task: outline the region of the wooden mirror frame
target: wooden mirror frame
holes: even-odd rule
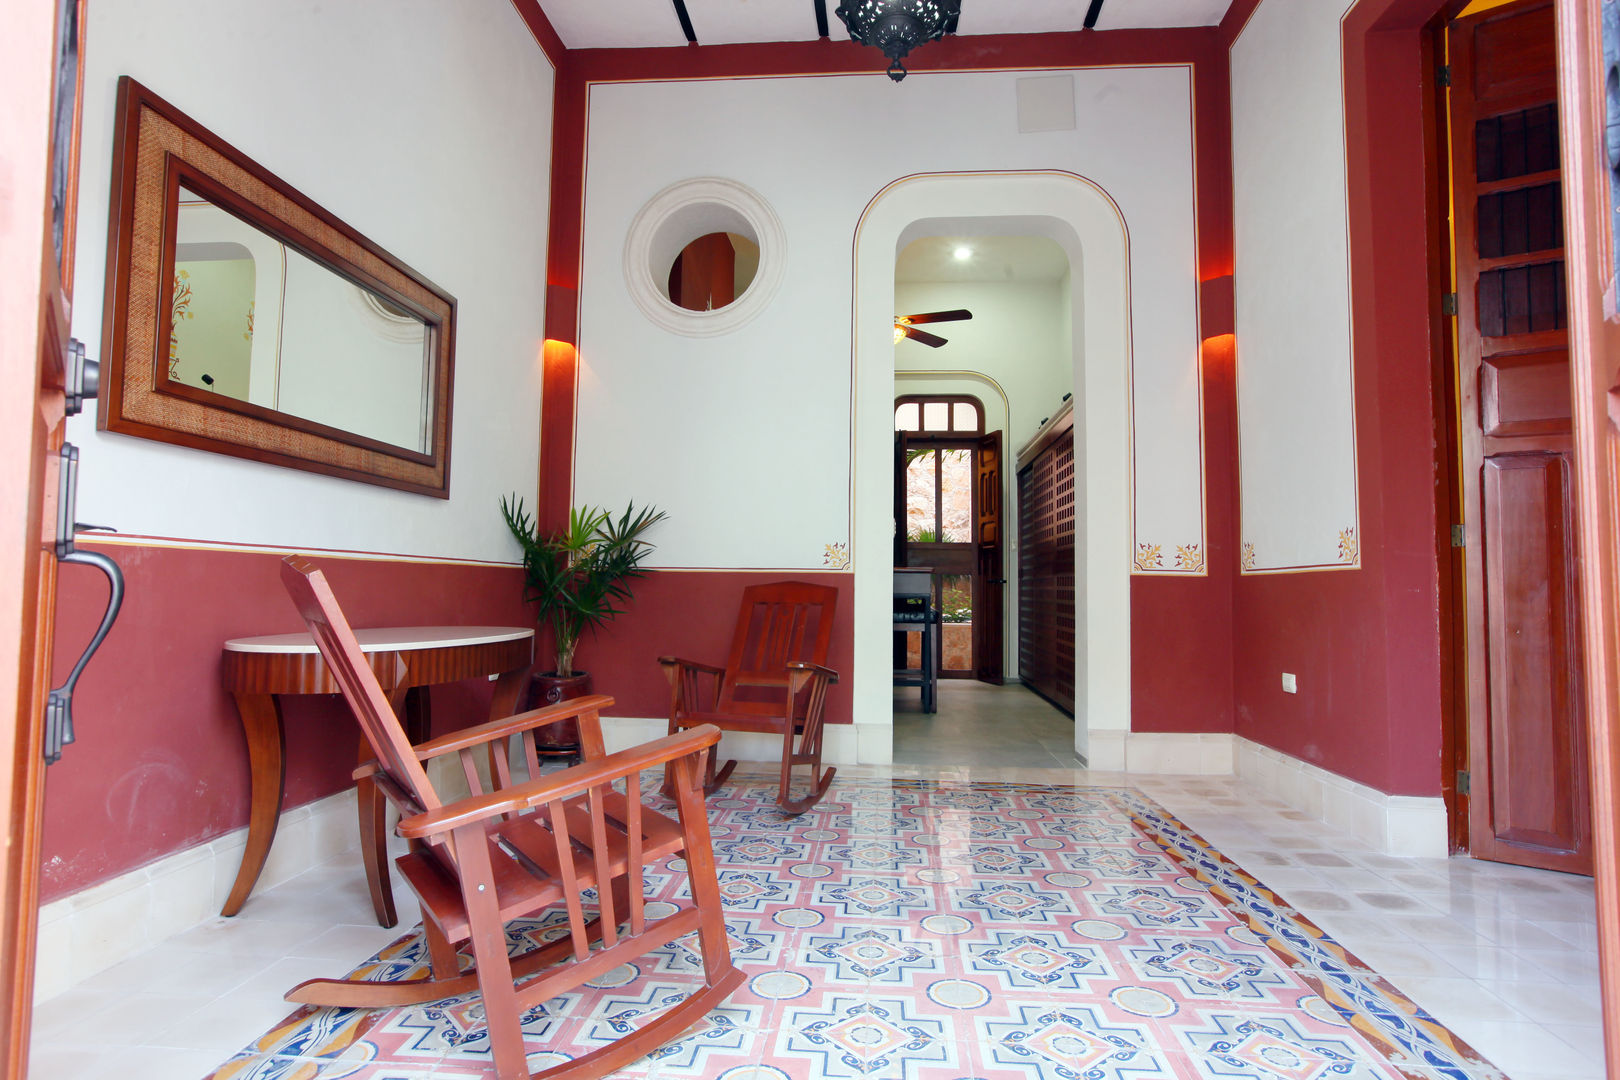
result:
[[[448,499],[456,300],[127,75],[118,84],[98,428]],[[424,321],[434,380],[429,449],[425,454],[170,379],[166,362],[174,277],[177,194],[181,185],[336,273]]]

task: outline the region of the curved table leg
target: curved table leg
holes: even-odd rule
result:
[[[490,720],[504,719],[517,713],[521,696],[527,686],[530,667],[525,667],[501,673],[496,680],[493,687],[489,715]],[[506,740],[497,740],[486,747],[491,780],[498,786],[500,782],[497,778],[504,775],[495,759],[506,751]]]
[[[279,705],[272,694],[234,693],[246,737],[251,773],[250,815],[247,844],[235,882],[220,914],[232,917],[239,912],[261,873],[276,832],[284,793],[285,766],[284,735]]]
[[[398,918],[393,902],[390,877],[387,866],[386,821],[386,804],[371,778],[362,778],[357,784],[358,825],[362,860],[375,914],[380,926],[391,928],[397,924]],[[374,756],[368,743],[363,739],[359,743],[358,759],[362,763],[372,760]]]
[[[386,803],[373,780],[366,778],[357,782],[357,803],[359,834],[365,871],[375,913],[380,926],[391,928],[397,925],[398,917],[393,899],[387,852]],[[408,741],[414,744],[427,740],[431,727],[428,687],[396,688],[389,692],[389,700],[397,715],[401,717]],[[358,760],[362,764],[376,757],[363,736],[359,741]]]
[[[496,679],[493,688],[489,716],[490,720],[501,719],[515,714],[521,694],[526,686],[530,668],[524,667],[501,673]]]

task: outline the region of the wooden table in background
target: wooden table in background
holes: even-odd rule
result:
[[[278,694],[333,694],[339,691],[308,633],[232,639],[224,644],[224,688],[234,696],[247,739],[251,771],[251,803],[247,846],[236,880],[221,914],[236,915],[258,880],[275,835],[284,796],[285,767],[284,734]],[[514,713],[533,660],[533,628],[454,626],[358,629],[355,633],[414,744],[428,738],[428,697],[420,688],[473,678],[497,676],[489,716],[494,720]],[[389,928],[397,923],[386,859],[384,804],[370,779],[358,784],[360,837],[368,882],[379,923]],[[368,761],[374,754],[361,738],[360,758]]]

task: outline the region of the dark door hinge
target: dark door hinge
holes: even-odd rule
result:
[[[1456,790],[1459,795],[1471,795],[1471,773],[1467,770],[1459,770],[1456,775]]]
[[[1442,299],[1442,313],[1446,316],[1456,316],[1458,313],[1458,294],[1454,292],[1447,292]]]
[[[1466,526],[1462,524],[1455,524],[1451,526],[1451,546],[1454,548],[1463,548],[1466,544]]]
[[[1436,73],[1437,84],[1441,87],[1448,88],[1452,85],[1451,78],[1451,69],[1449,65],[1442,65],[1437,68]]]

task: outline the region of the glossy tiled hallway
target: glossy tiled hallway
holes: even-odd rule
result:
[[[1016,685],[994,686],[973,680],[940,680],[936,714],[922,713],[919,689],[897,688],[894,692],[894,762],[907,765],[949,765],[972,764],[997,767],[1078,768],[1082,766],[1074,751],[1074,721],[1036,694]]]
[[[1275,801],[1253,796],[1237,778],[1148,777],[991,764],[942,726],[974,711],[961,699],[942,708],[937,736],[918,739],[955,762],[844,769],[824,811],[783,825],[736,796],[714,808],[723,869],[753,886],[734,893],[738,930],[772,952],[737,998],[734,1030],[623,1074],[651,1078],[724,1076],[729,1080],[855,1076],[920,1080],[1137,1076],[1372,1077],[1397,1075],[1377,1060],[1345,1069],[1237,1067],[1209,1041],[1230,1020],[1286,1007],[1295,1029],[1316,1031],[1316,1047],[1350,1046],[1356,1036],[1303,996],[1281,966],[1245,976],[1251,999],[1159,973],[1132,949],[1149,938],[1162,947],[1206,939],[1233,953],[1266,954],[1224,913],[1177,929],[1119,891],[1127,877],[1181,905],[1208,901],[1181,871],[1125,866],[1130,838],[1106,835],[1166,811],[1277,895],[1272,906],[1306,916],[1514,1080],[1595,1080],[1603,1075],[1592,888],[1589,880],[1465,860],[1396,859],[1380,855]],[[302,978],[346,972],[397,938],[415,917],[407,901],[398,932],[374,926],[357,858],[352,852],[251,900],[240,917],[210,923],[77,986],[37,1009],[32,1076],[43,1078],[199,1078],[236,1057],[236,1075],[273,1077],[468,1078],[490,1075],[475,1057],[436,1050],[409,1067],[359,1060],[311,1065],[240,1052],[291,1011],[279,995]],[[1065,1073],[1053,1054],[1020,1054],[1024,998],[1054,1002],[1047,1010],[1126,1040],[1136,1056]],[[840,1057],[812,1039],[821,1021],[877,1005],[901,1012],[919,1032],[913,1052]],[[1088,953],[1094,986],[1064,969],[1055,981],[1014,954],[988,955],[1011,929],[1038,951]],[[1011,913],[1012,893],[1028,889],[1031,904],[1070,905],[1070,919]],[[1004,756],[1053,754],[1044,741],[1009,748],[1010,719],[999,724]],[[1057,725],[1021,708],[1004,712],[1026,731]],[[908,899],[862,892],[857,877],[877,878]],[[807,983],[802,998],[771,973],[779,967]],[[980,879],[999,881],[1009,896],[973,895]],[[1186,1012],[1175,1019],[1147,1018],[1168,1001]],[[651,975],[680,980],[678,955]],[[995,999],[975,1005],[960,996],[978,985]],[[1143,851],[1157,858],[1174,847],[1160,835]],[[897,753],[915,737],[897,715]],[[592,1038],[583,1020],[565,1029],[567,1039]],[[872,932],[864,953],[841,940]],[[982,704],[1020,691],[987,689]],[[1482,1065],[1459,1076],[1500,1076]],[[956,937],[958,920],[976,924]],[[1406,1069],[1424,1080],[1441,1073]],[[1270,1030],[1293,1037],[1278,1019]]]

